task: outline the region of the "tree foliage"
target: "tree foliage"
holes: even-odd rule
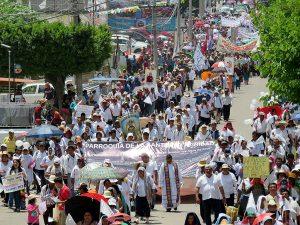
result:
[[[19,21],[23,21],[30,22],[35,21],[39,17],[37,12],[36,12],[32,10],[27,6],[25,6],[21,4],[16,3],[15,1],[9,0],[0,0],[0,22],[8,21],[11,22],[15,23]]]
[[[259,62],[258,68],[262,76],[268,78],[268,86],[271,92],[293,102],[300,103],[300,21],[300,7],[299,0],[273,0],[269,2],[268,6],[260,5],[256,13],[251,16],[253,16],[255,25],[259,31],[261,44],[258,52],[254,54],[254,58]]]
[[[88,72],[100,69],[104,60],[109,58],[112,50],[111,43],[111,35],[108,26],[101,26],[97,27],[83,24],[75,25],[76,24],[66,25],[57,22],[53,23],[37,23],[27,24],[24,22],[22,26],[8,22],[4,23],[0,23],[0,41],[13,47],[13,51],[15,55],[15,62],[21,65],[23,70],[23,74],[34,78],[35,77],[44,75],[46,79],[50,81],[55,87],[58,98],[63,96],[65,78],[69,75]],[[7,65],[6,51],[2,49],[0,52],[0,65]]]

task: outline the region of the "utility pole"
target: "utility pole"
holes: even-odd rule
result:
[[[177,28],[176,27],[175,45],[176,43],[175,48],[174,50],[177,51],[179,51],[181,42],[181,23],[180,6],[180,0],[178,0],[177,7],[177,11],[176,26]],[[176,53],[175,51],[174,53]]]
[[[192,15],[192,0],[189,0],[189,13],[188,26],[188,30],[189,42],[192,43],[193,39],[193,34],[192,30],[193,26]]]
[[[199,0],[199,18],[202,20],[203,17],[205,12],[205,4],[206,0]]]
[[[153,42],[153,62],[155,71],[157,71],[158,67],[158,57],[157,40],[157,23],[156,6],[156,0],[153,0],[152,13],[152,26]]]
[[[72,6],[73,10],[73,21],[75,25],[78,25],[80,23],[78,6],[78,0],[72,0],[73,8]],[[74,79],[75,81],[77,96],[81,96],[82,94],[82,75],[80,72],[79,74],[75,74],[75,79]]]

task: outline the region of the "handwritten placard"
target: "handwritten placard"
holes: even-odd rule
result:
[[[80,117],[82,113],[85,113],[86,117],[87,118],[91,118],[92,113],[94,109],[94,106],[82,105],[77,105],[76,108],[76,113],[77,117]]]
[[[24,189],[24,184],[23,175],[21,174],[13,174],[15,175],[10,175],[3,177],[2,178],[3,188],[5,193],[9,193],[17,191]]]
[[[268,157],[244,157],[244,167],[243,171],[244,175],[244,178],[248,177],[251,178],[261,178],[266,177],[268,176],[270,172],[269,167],[269,161]]]

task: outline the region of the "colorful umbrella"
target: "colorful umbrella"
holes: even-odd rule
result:
[[[49,125],[42,125],[37,127],[36,127],[30,130],[26,136],[28,138],[47,138],[57,136],[61,136],[63,135],[63,131],[62,131],[55,126]]]
[[[210,78],[214,78],[214,74],[210,71],[204,71],[201,75],[201,79],[203,80],[207,80],[209,77],[210,75]]]
[[[129,221],[131,220],[131,216],[128,215],[128,214],[117,212],[119,213],[116,213],[108,217],[108,221],[110,222],[121,221]]]
[[[225,65],[223,61],[219,61],[221,62],[216,62],[210,67],[215,68],[225,68]]]
[[[263,221],[265,217],[270,216],[274,213],[264,213],[259,215],[255,218],[255,219],[252,225],[254,225],[258,224]]]
[[[260,109],[260,112],[264,112],[265,114],[266,115],[272,111],[274,109],[276,110],[276,114],[277,116],[281,116],[283,112],[283,110],[280,106],[274,105],[276,106],[267,106]]]
[[[66,214],[70,214],[75,222],[77,223],[84,220],[84,215],[86,212],[90,212],[95,220],[99,221],[100,211],[100,202],[89,197],[81,196],[76,196],[67,200],[65,204],[65,212]]]
[[[213,68],[212,72],[227,72],[227,69],[224,67],[215,67],[217,68]]]
[[[103,195],[96,193],[86,193],[79,195],[81,196],[88,197],[96,200],[100,202],[102,201],[100,200],[102,200],[107,203],[108,203],[108,201]]]
[[[295,114],[297,115],[292,116],[292,119],[295,121],[300,121],[300,114]]]
[[[115,179],[122,178],[128,174],[128,172],[127,170],[114,168],[102,166],[101,164],[97,163],[93,163],[92,165],[88,164],[86,166],[82,168],[81,172],[80,179],[86,180],[87,179],[93,180],[110,179]]]
[[[205,23],[203,22],[196,22],[195,25],[196,27],[200,27],[205,25]]]

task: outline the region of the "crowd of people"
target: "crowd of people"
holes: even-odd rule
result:
[[[275,110],[265,113],[258,108],[254,113],[252,127],[252,137],[249,141],[239,135],[230,119],[230,115],[234,92],[243,85],[248,85],[250,77],[259,74],[253,67],[254,61],[246,54],[231,54],[240,64],[235,65],[234,74],[229,76],[224,72],[217,72],[205,79],[201,76],[203,72],[211,71],[213,63],[223,61],[227,55],[217,51],[215,46],[195,38],[193,46],[200,42],[202,52],[206,58],[200,70],[195,67],[193,58],[189,57],[192,52],[185,50],[180,53],[174,52],[174,43],[170,41],[165,42],[159,52],[159,65],[157,73],[153,72],[151,50],[144,49],[139,59],[131,59],[127,56],[127,68],[123,70],[119,82],[102,84],[90,93],[86,90],[79,96],[70,88],[63,98],[62,107],[59,111],[55,91],[47,82],[45,86],[45,95],[35,110],[34,116],[35,128],[44,124],[56,126],[63,132],[63,136],[29,142],[17,140],[12,129],[1,145],[0,177],[16,174],[22,174],[24,181],[24,189],[6,194],[2,192],[4,206],[11,208],[16,212],[27,209],[28,213],[28,224],[35,225],[39,224],[39,209],[36,196],[40,194],[40,200],[46,203],[46,209],[43,213],[44,224],[66,224],[65,202],[74,196],[81,195],[88,192],[101,194],[106,198],[111,212],[132,215],[135,210],[136,223],[144,222],[148,224],[151,213],[155,206],[157,193],[161,194],[162,207],[168,212],[178,209],[180,202],[180,192],[183,182],[181,172],[172,155],[166,155],[165,161],[160,165],[145,152],[141,152],[140,161],[135,164],[133,173],[120,179],[108,179],[95,182],[81,182],[80,172],[87,162],[87,158],[84,146],[85,142],[110,142],[115,143],[123,141],[215,141],[215,147],[208,157],[199,161],[195,172],[196,186],[195,201],[200,207],[200,211],[187,214],[185,225],[200,225],[200,218],[206,225],[227,223],[248,224],[252,225],[255,219],[266,213],[270,213],[259,222],[267,225],[300,224],[300,165],[298,159],[300,155],[300,130],[299,121],[294,119],[287,113],[280,115]],[[270,174],[266,177],[243,177],[243,159],[250,156],[259,157],[267,157],[270,162]],[[120,123],[120,118],[133,113],[138,113],[140,117],[148,117],[147,123],[140,131],[141,135],[129,133],[125,136]],[[230,37],[228,29],[219,25],[219,16],[208,15],[200,19],[210,26],[195,26],[199,19],[194,21],[194,37],[200,36],[211,30],[215,30],[226,37]],[[79,224],[115,224],[108,220],[109,215],[102,214],[100,222],[87,210]],[[92,115],[77,114],[79,105],[95,106]],[[182,97],[195,98],[196,104],[182,104]],[[237,216],[227,215],[229,206],[238,208]],[[109,159],[105,159],[102,166],[115,167]],[[286,110],[292,104],[284,102],[281,106]],[[200,80],[200,87],[195,86],[195,80]]]

